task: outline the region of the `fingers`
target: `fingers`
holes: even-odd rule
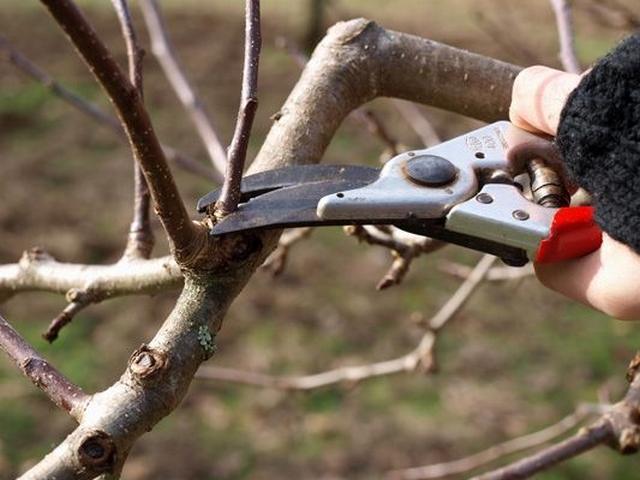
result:
[[[536,275],[544,285],[568,297],[581,302],[616,318],[626,320],[640,320],[640,256],[625,245],[604,234],[601,248],[587,256],[569,261],[550,264],[535,264]]]
[[[512,93],[512,100],[510,108],[510,119],[516,126],[530,131],[546,133],[552,135],[556,133],[562,109],[570,93],[578,84],[580,80],[580,75],[568,73],[542,66],[527,67],[519,73],[514,82]]]

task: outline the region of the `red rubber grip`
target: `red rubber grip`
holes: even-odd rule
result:
[[[534,261],[542,263],[551,263],[581,257],[598,249],[602,242],[602,233],[593,218],[593,207],[569,207],[560,208],[553,218],[549,236],[541,242]]]

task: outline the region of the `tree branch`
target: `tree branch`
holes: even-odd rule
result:
[[[127,137],[118,120],[104,111],[100,106],[88,101],[59,83],[48,73],[35,64],[27,57],[12,46],[4,37],[0,36],[0,47],[7,55],[9,60],[19,69],[35,81],[40,83],[54,95],[66,102],[101,125],[106,127],[118,136],[117,138],[126,142]],[[168,160],[187,171],[191,173],[209,178],[216,181],[220,181],[222,177],[216,178],[211,171],[193,159],[169,146],[163,145],[162,148]]]
[[[4,318],[0,315],[0,348],[13,360],[23,373],[59,407],[67,412],[79,422],[82,418],[83,409],[89,398],[80,388],[71,382],[49,363],[40,356],[11,326]]]
[[[473,477],[473,480],[511,480],[528,478],[537,473],[594,448],[612,437],[612,428],[607,422],[601,422],[596,425],[582,430],[575,435],[534,455],[492,472]]]
[[[225,176],[220,198],[216,205],[217,213],[223,216],[236,210],[241,194],[240,187],[252,125],[258,105],[257,90],[259,61],[262,41],[260,27],[260,0],[246,0],[245,7],[245,47],[240,108],[232,141],[229,147]]]
[[[191,221],[180,196],[172,175],[139,94],[121,70],[111,55],[82,14],[71,0],[41,0],[54,18],[58,22],[102,86],[115,106],[128,137],[135,157],[142,169],[151,191],[157,213],[169,238],[172,249],[178,263],[187,261],[193,254],[194,245],[200,243],[196,237],[206,235],[205,229],[197,229]]]
[[[125,261],[134,258],[149,258],[154,245],[154,239],[150,221],[150,192],[138,161],[134,158],[134,194],[133,217],[123,258]],[[128,61],[129,79],[142,101],[143,97],[143,63],[144,52],[139,46],[128,5],[126,0],[112,0],[120,25],[125,42]]]
[[[150,294],[171,288],[179,287],[182,283],[182,273],[174,260],[168,256],[150,260],[137,260],[125,263],[121,262],[111,265],[93,265],[61,263],[42,250],[37,248],[25,252],[17,264],[0,265],[0,300],[6,299],[15,294],[28,291],[47,291],[65,294],[74,289],[83,292],[90,292],[103,299],[135,294]]]
[[[344,231],[349,235],[369,244],[381,246],[391,250],[394,259],[386,274],[378,283],[376,289],[383,290],[395,285],[400,284],[406,275],[414,259],[423,254],[432,253],[448,245],[444,242],[409,233],[392,226],[363,226],[356,225],[344,227]]]
[[[140,6],[151,41],[152,52],[158,61],[166,77],[189,116],[205,147],[214,168],[221,177],[225,170],[227,156],[224,148],[214,128],[204,105],[185,75],[166,32],[166,27],[163,20],[160,8],[156,0],[141,0]]]
[[[554,12],[559,37],[560,47],[559,57],[564,68],[567,72],[579,74],[583,71],[577,58],[575,47],[575,41],[572,22],[571,7],[567,0],[549,0]]]
[[[539,446],[571,431],[587,418],[596,413],[602,413],[605,407],[598,405],[579,405],[574,412],[554,424],[539,431],[513,439],[509,440],[467,457],[448,462],[390,472],[388,478],[401,480],[432,480],[468,472],[507,456]]]

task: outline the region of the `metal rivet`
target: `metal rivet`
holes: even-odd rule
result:
[[[525,220],[529,219],[529,215],[526,211],[520,210],[514,210],[512,214],[513,216],[516,220],[525,221]]]
[[[335,195],[339,198],[343,198],[344,196],[344,194],[342,193],[338,193]]]
[[[476,200],[480,203],[487,204],[493,203],[493,199],[489,194],[485,193],[481,193],[476,196]]]
[[[415,156],[415,152],[408,152],[407,155],[411,157]]]

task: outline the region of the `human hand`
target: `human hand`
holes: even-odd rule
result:
[[[581,79],[580,75],[567,73],[544,66],[532,66],[521,71],[515,79],[512,92],[512,100],[509,113],[511,121],[516,126],[535,133],[546,133],[555,136],[562,109],[571,91],[576,88]]]
[[[536,275],[544,285],[568,297],[586,304],[616,318],[630,320],[640,318],[640,256],[627,246],[615,240],[605,233],[601,248],[587,256],[563,262],[535,265]],[[537,133],[556,134],[562,109],[570,93],[579,84],[581,76],[567,73],[541,66],[535,66],[523,69],[514,82],[510,112],[510,120],[518,127]]]

